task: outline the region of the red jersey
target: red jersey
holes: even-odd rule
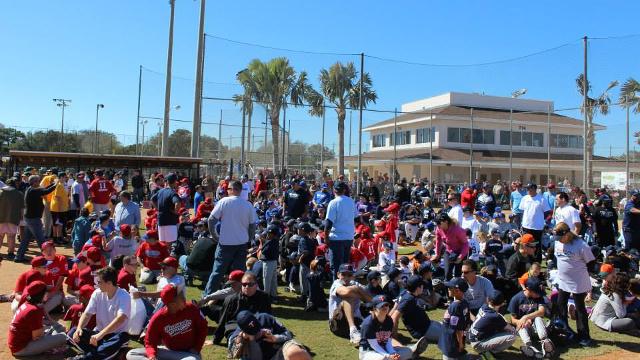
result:
[[[384,250],[382,248],[384,240],[385,241],[391,241],[391,237],[389,233],[385,230],[386,231],[379,232],[374,235],[374,240],[376,251],[376,253],[379,253]]]
[[[328,245],[324,243],[322,243],[316,247],[315,256],[325,256],[325,258],[328,251]]]
[[[87,267],[83,269],[78,272],[78,277],[79,279],[77,283],[78,289],[84,285],[88,285],[95,286],[95,284],[94,275],[90,266],[87,266]]]
[[[43,327],[43,323],[44,311],[40,308],[29,303],[23,303],[16,312],[10,324],[8,338],[7,342],[12,354],[18,352],[26,347],[28,343],[32,340],[32,332]]]
[[[258,196],[261,191],[266,191],[267,189],[267,184],[266,180],[256,180],[255,184],[254,193],[255,196]]]
[[[79,285],[80,279],[79,274],[79,270],[76,265],[77,264],[74,264],[71,270],[69,270],[68,274],[64,282],[67,286],[68,292],[69,290],[74,291],[78,291],[79,289]]]
[[[123,289],[128,292],[129,290],[129,286],[137,287],[135,274],[131,274],[127,272],[123,267],[118,274],[117,281],[117,286]]]
[[[193,222],[196,222],[203,218],[207,219],[213,209],[213,204],[207,204],[203,202],[198,205],[198,207],[196,213],[194,217]]]
[[[66,321],[71,321],[69,328],[69,331],[73,327],[77,327],[80,318],[86,307],[86,304],[78,303],[80,304],[75,304],[70,307],[62,319]],[[96,318],[93,314],[85,328],[91,329],[95,328],[96,324]]]
[[[354,267],[355,269],[359,269],[358,265],[362,260],[366,259],[366,257],[361,251],[356,248],[352,246],[351,248],[350,255],[350,262]]]
[[[38,270],[34,269],[30,269],[23,273],[18,277],[14,291],[16,293],[23,293],[24,289],[28,284],[27,282],[38,281],[36,280],[43,281],[46,279]]]
[[[368,261],[370,261],[376,258],[377,254],[376,242],[373,239],[369,238],[365,238],[361,239],[358,246],[358,250],[364,254]]]
[[[66,277],[68,274],[68,265],[66,257],[63,255],[55,255],[54,259],[51,262],[47,261],[47,272],[44,282],[48,285],[55,285],[60,277]],[[52,292],[58,289],[51,289]]]
[[[145,346],[147,357],[152,357],[156,356],[158,345],[165,345],[169,350],[180,351],[186,351],[193,349],[200,353],[207,335],[207,321],[201,313],[198,307],[190,303],[186,303],[184,309],[174,314],[170,314],[166,306],[154,314],[151,318],[148,325],[145,340]]]
[[[103,178],[99,177],[92,181],[89,187],[89,191],[91,195],[92,201],[97,204],[105,204],[109,203],[112,194],[116,192],[116,191],[111,182]]]
[[[473,213],[474,210],[476,197],[476,192],[474,191],[468,191],[467,189],[461,193],[460,199],[460,203],[461,207],[469,207]]]
[[[153,244],[145,241],[139,247],[135,255],[142,260],[143,266],[151,270],[160,270],[160,266],[159,263],[169,256],[169,252],[167,246],[161,242],[157,242]]]
[[[387,222],[385,229],[385,231],[388,235],[389,239],[390,242],[395,243],[396,241],[396,230],[398,229],[399,223],[399,219],[397,213],[390,213]]]

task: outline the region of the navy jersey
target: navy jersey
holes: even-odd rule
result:
[[[482,341],[487,339],[503,331],[507,325],[507,323],[503,316],[497,312],[486,304],[480,309],[469,331],[469,339],[471,342]]]
[[[526,315],[531,313],[537,311],[540,305],[545,305],[543,297],[535,298],[529,298],[525,296],[524,291],[521,291],[513,297],[509,303],[508,310],[515,318],[519,319]]]
[[[457,331],[465,331],[470,321],[470,316],[468,304],[465,300],[454,300],[449,306],[444,315],[443,320],[443,332],[438,343],[438,347],[442,352],[445,355],[449,357],[458,357],[464,355],[466,352],[463,346],[463,352],[459,351],[460,346],[456,334]]]
[[[361,335],[360,348],[366,351],[373,350],[367,340],[376,339],[381,348],[386,348],[386,343],[391,340],[393,329],[393,320],[388,315],[381,324],[374,316],[370,315],[361,323]]]
[[[413,338],[418,339],[425,335],[429,327],[431,322],[426,312],[427,304],[421,299],[416,297],[406,290],[401,296],[398,305],[398,309],[402,314],[402,318],[405,326]]]

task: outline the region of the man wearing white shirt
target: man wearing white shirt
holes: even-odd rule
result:
[[[556,195],[556,202],[558,206],[555,210],[554,217],[555,223],[558,224],[562,222],[568,225],[570,229],[570,231],[577,235],[581,232],[582,224],[578,210],[569,204],[569,195],[565,192],[561,192]]]
[[[97,288],[92,295],[86,308],[79,320],[78,327],[70,330],[69,334],[84,352],[73,359],[111,359],[116,357],[119,351],[129,339],[127,328],[130,315],[131,298],[128,292],[118,287],[116,283],[117,277],[117,271],[110,266],[97,271]],[[85,328],[93,314],[96,316],[96,327],[92,329]]]
[[[448,211],[449,219],[456,220],[458,225],[461,225],[463,220],[463,212],[462,208],[459,203],[458,194],[450,193],[447,197],[448,204],[452,208]]]
[[[545,224],[545,216],[552,211],[547,202],[542,195],[537,193],[537,185],[533,183],[529,183],[527,186],[527,195],[523,197],[519,205],[519,209],[523,211],[522,218],[522,224],[523,232],[531,234],[537,244],[536,256],[540,262],[541,256],[540,247],[542,234]]]
[[[249,201],[249,196],[252,190],[252,186],[250,182],[247,174],[243,175],[243,176],[241,180],[242,186],[242,192],[241,190],[240,198],[244,200]]]

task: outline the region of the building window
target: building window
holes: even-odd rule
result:
[[[488,144],[492,145],[495,144],[495,131],[493,130],[483,130],[483,144]]]
[[[460,128],[460,142],[463,143],[470,143],[471,141],[471,130],[468,128]]]
[[[500,145],[510,145],[509,132],[509,131],[500,130]]]
[[[400,145],[410,144],[411,143],[410,138],[411,131],[399,131],[395,133],[395,144]],[[392,132],[390,135],[391,142],[390,146],[394,146],[394,137]]]
[[[416,130],[416,143],[427,143],[432,142],[434,138],[432,134],[435,134],[435,127],[430,128],[432,129],[426,128],[421,128]]]
[[[459,143],[460,141],[460,129],[458,128],[448,128],[447,131],[447,141],[451,143]]]
[[[376,148],[379,147],[385,147],[386,145],[386,135],[384,134],[376,134],[378,135],[373,135],[372,140],[372,147]]]
[[[551,135],[551,147],[562,148],[568,148],[579,149],[583,148],[583,140],[582,136],[576,135],[552,134]]]
[[[524,132],[516,131],[511,133],[511,139],[514,146],[539,147],[543,147],[544,134],[542,133]],[[510,145],[509,138],[509,131],[501,130],[500,133],[500,145]]]
[[[533,133],[533,146],[538,147],[543,147],[543,146],[544,140],[543,142],[544,137],[542,133]]]
[[[470,128],[448,128],[448,135],[447,140],[451,143],[469,143],[473,140],[473,144],[495,144],[495,130],[473,129],[473,136]]]

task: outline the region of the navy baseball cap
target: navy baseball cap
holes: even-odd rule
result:
[[[338,272],[341,273],[348,273],[352,274],[355,272],[354,267],[350,264],[343,264],[339,266],[339,268]]]
[[[322,183],[321,185],[321,189],[328,189],[329,187],[327,183]]]
[[[640,191],[638,189],[634,189],[630,191],[630,196],[638,196],[640,193]]]
[[[421,286],[423,286],[425,283],[421,276],[417,275],[413,275],[407,280],[406,287],[409,292],[413,292],[414,291]]]
[[[544,290],[542,286],[542,282],[536,277],[529,277],[525,283],[525,288],[530,291],[534,292],[540,296],[544,296],[545,294]]]
[[[280,233],[280,229],[277,225],[273,224],[269,224],[266,229],[266,232],[269,233],[273,233],[277,235],[281,234]]]
[[[401,275],[401,271],[397,268],[393,267],[387,273],[389,280],[393,280],[397,277]]]
[[[499,234],[500,231],[499,228],[492,228],[490,234],[491,232],[491,235],[495,234]]]
[[[464,279],[456,277],[457,278],[452,278],[450,281],[444,282],[444,285],[449,288],[457,288],[463,292],[466,292],[468,289],[468,285],[466,281]]]
[[[422,275],[427,272],[435,272],[435,270],[436,270],[434,266],[430,261],[426,261],[420,265],[418,272],[421,276]]]
[[[502,292],[498,290],[495,290],[487,296],[488,301],[493,305],[499,305],[505,302],[505,300],[504,296]]]
[[[373,308],[379,309],[386,305],[390,306],[392,304],[391,303],[385,295],[378,295],[374,297],[373,297],[369,305]]]
[[[238,313],[236,320],[239,328],[245,333],[249,335],[256,335],[260,330],[260,325],[257,319],[254,314],[249,311],[245,310]]]
[[[311,225],[309,223],[305,222],[301,222],[301,223],[296,224],[296,228],[305,232],[306,233],[308,233],[312,231],[313,229]]]
[[[393,244],[390,242],[384,242],[383,244],[384,248],[392,250],[390,249],[393,249]]]
[[[335,190],[339,192],[344,192],[348,190],[348,186],[346,183],[342,182],[337,182],[334,186],[334,190]]]
[[[375,270],[370,272],[367,275],[367,281],[370,281],[377,278],[381,278],[381,273],[378,271]]]
[[[173,183],[177,181],[177,175],[174,173],[170,173],[166,176],[165,180],[170,183]]]

